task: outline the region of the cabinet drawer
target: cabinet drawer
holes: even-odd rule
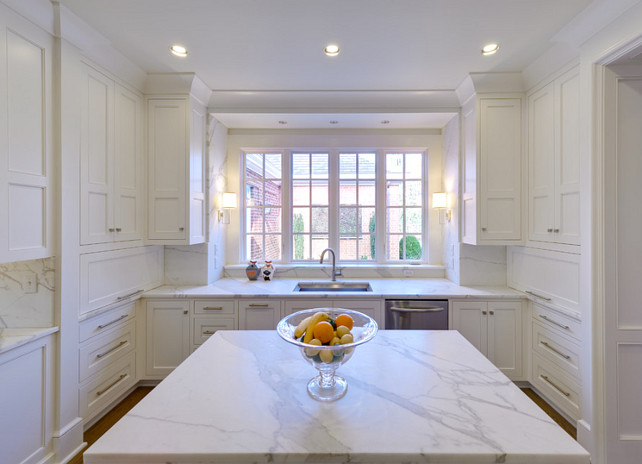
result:
[[[194,304],[194,314],[205,314],[209,315],[220,314],[232,315],[235,314],[235,301],[231,300],[196,300]]]
[[[281,317],[281,301],[277,300],[240,300],[238,309],[239,319],[239,329],[244,330],[274,330],[276,327]]]
[[[235,330],[235,320],[232,318],[207,318],[203,317],[199,318],[194,318],[193,344],[198,345],[203,343],[218,330]]]
[[[110,331],[85,343],[79,350],[79,378],[80,382],[95,374],[119,357],[135,348],[135,321],[131,320],[110,330]]]
[[[581,402],[580,387],[578,383],[559,369],[556,365],[533,353],[532,360],[532,377],[531,382],[546,398],[557,406],[571,418],[576,421],[580,418],[580,406]]]
[[[130,352],[87,381],[79,387],[79,403],[80,415],[86,422],[98,413],[102,411],[135,383],[135,352]]]
[[[82,321],[79,325],[79,342],[83,342],[93,336],[107,332],[119,323],[125,322],[133,318],[135,314],[135,303],[131,302],[92,318]]]
[[[534,321],[532,325],[532,350],[543,358],[554,363],[567,374],[579,379],[579,346],[561,333],[545,326],[537,321]]]
[[[580,338],[581,322],[561,312],[533,302],[533,319],[542,323],[545,327],[549,327],[554,329],[559,330],[563,333],[578,339]]]

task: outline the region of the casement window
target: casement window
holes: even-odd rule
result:
[[[369,150],[332,150],[307,151],[285,150],[268,152],[256,151],[242,153],[242,163],[245,215],[241,225],[244,260],[271,260],[287,263],[318,262],[322,251],[329,247],[333,248],[342,262],[381,264],[399,262],[421,262],[426,260],[425,246],[427,231],[424,210],[426,204],[426,155],[423,151]]]

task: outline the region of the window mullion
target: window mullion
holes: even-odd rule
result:
[[[281,165],[282,169],[281,178],[282,185],[281,190],[282,194],[281,203],[281,227],[282,237],[281,239],[282,263],[292,263],[292,249],[291,245],[292,237],[292,219],[293,213],[291,197],[291,191],[292,185],[291,178],[291,151],[287,150],[282,150],[282,161]]]
[[[340,259],[340,252],[339,248],[340,244],[339,233],[339,163],[339,150],[328,150],[329,161],[329,176],[328,180],[329,200],[329,209],[328,213],[329,223],[329,235],[328,239],[329,247],[334,249]]]
[[[375,251],[376,257],[375,262],[382,264],[386,262],[386,216],[387,212],[386,195],[386,182],[385,159],[385,150],[377,150],[376,165],[376,191],[377,201],[375,207],[376,220],[375,235]]]

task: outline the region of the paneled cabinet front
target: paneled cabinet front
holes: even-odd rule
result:
[[[170,373],[184,360],[190,355],[190,301],[180,300],[173,300],[169,301],[148,301],[146,305],[146,375],[164,377]]]
[[[91,66],[84,64],[81,110],[81,245],[142,239],[144,226],[143,183],[143,156],[142,143],[143,109],[141,96],[127,89]]]
[[[267,300],[239,300],[239,329],[250,330],[274,330],[281,318],[281,307],[282,305],[280,300]]]

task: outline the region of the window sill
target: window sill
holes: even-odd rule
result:
[[[445,267],[441,265],[417,264],[378,264],[340,263],[336,267],[342,271],[342,277],[347,279],[354,278],[445,278]],[[323,279],[331,277],[332,266],[327,264],[283,264],[275,263],[274,267],[276,276],[287,278],[318,278]],[[248,264],[224,265],[224,277],[239,278],[245,277],[245,270]]]

